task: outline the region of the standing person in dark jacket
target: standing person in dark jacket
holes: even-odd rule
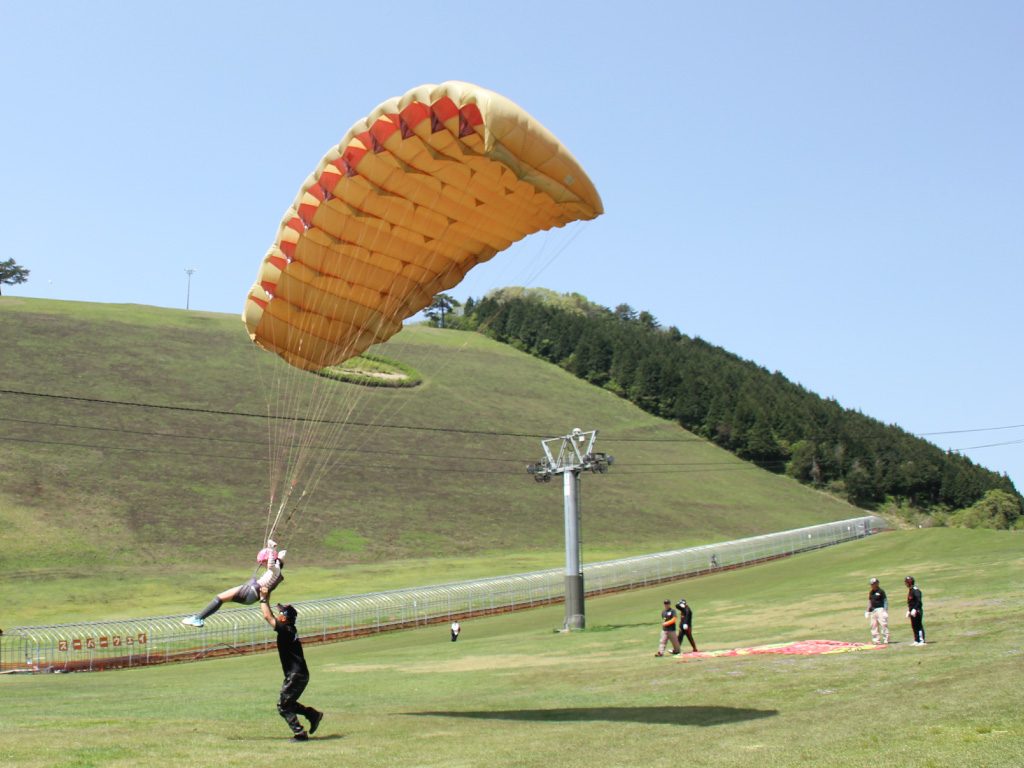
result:
[[[295,625],[297,610],[291,605],[277,604],[278,616],[272,615],[268,602],[268,590],[264,587],[260,594],[260,606],[264,619],[276,631],[278,651],[285,678],[281,690],[277,708],[280,715],[285,719],[293,734],[291,741],[307,741],[310,734],[315,733],[323,717],[323,713],[300,703],[298,699],[309,683],[309,672],[305,661],[301,643]],[[308,734],[298,719],[297,714],[307,718],[309,722]]]
[[[691,608],[684,599],[680,599],[675,607],[679,612],[679,619],[680,623],[678,635],[678,640],[681,646],[684,637],[687,638],[692,648],[693,652],[698,652],[692,633],[693,612]]]
[[[676,613],[671,605],[671,601],[667,599],[663,601],[663,610],[661,614],[661,633],[658,651],[655,655],[658,657],[663,657],[666,646],[670,641],[673,648],[672,655],[678,655],[680,652],[680,646],[679,641],[676,635]]]
[[[886,593],[881,587],[878,578],[871,578],[869,590],[869,600],[865,617],[870,619],[870,628],[873,644],[888,644],[889,639],[888,618],[888,603]]]
[[[923,600],[921,590],[916,587],[915,580],[912,576],[905,577],[905,583],[908,589],[907,602],[907,617],[910,618],[912,629],[914,636],[914,646],[925,646],[925,632],[923,624]]]

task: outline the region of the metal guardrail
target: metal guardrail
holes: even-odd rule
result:
[[[275,642],[257,608],[224,609],[208,618],[202,630],[181,625],[181,616],[174,616],[15,628],[0,637],[0,672],[58,672],[124,668],[269,650]],[[293,603],[298,609],[300,635],[305,643],[327,642],[415,626],[517,610],[564,601],[564,568],[424,587]],[[634,589],[688,577],[755,564],[864,537],[890,527],[882,517],[867,516],[732,541],[585,565],[583,569],[587,595]]]

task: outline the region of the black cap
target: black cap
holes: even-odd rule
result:
[[[283,604],[279,603],[274,607],[291,622],[294,622],[297,617],[297,611],[295,607],[290,604]]]

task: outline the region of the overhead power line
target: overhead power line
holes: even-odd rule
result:
[[[489,436],[535,438],[542,438],[547,436],[538,434],[423,426],[362,422],[350,419],[341,420],[323,419],[315,419],[298,416],[277,416],[260,413],[182,406],[125,401],[4,389],[0,389],[0,394],[9,394],[106,405],[233,417],[290,421],[309,423],[332,424],[356,427],[395,429],[445,433],[471,434]]]
[[[168,449],[120,445],[112,445],[32,438],[0,436],[0,442],[11,442],[53,447],[134,453],[148,453],[172,456],[187,456],[194,459],[210,459],[265,463],[270,460],[265,456],[247,456]],[[624,475],[654,475],[743,471],[749,471],[761,468],[752,463],[728,462],[706,462],[651,464],[646,462],[636,465],[620,462],[616,467]],[[368,451],[361,449],[359,453],[376,453],[391,456],[406,456],[434,458],[440,460],[489,461],[513,464],[517,466],[506,470],[486,469],[473,469],[473,474],[521,475],[524,459],[494,459],[477,456],[457,456],[385,451]],[[409,470],[408,464],[388,465],[377,462],[365,462],[345,461],[345,466],[385,470],[398,469]],[[466,468],[423,466],[425,471],[448,473],[464,473]],[[335,449],[342,453],[346,449]]]
[[[994,427],[967,429],[944,431],[935,432],[917,433],[920,437],[939,435],[959,434],[1016,429],[1024,428],[1024,424],[1018,424],[1016,425],[1011,425]]]
[[[398,429],[436,433],[467,434],[483,436],[545,439],[551,436],[542,434],[492,430],[478,430],[449,427],[438,427],[364,422],[351,419],[340,420],[324,419],[314,419],[298,416],[276,416],[260,413],[185,406],[136,402],[5,389],[0,389],[0,394],[7,394],[95,404],[232,417],[249,418],[264,420],[268,419],[308,423],[331,424],[344,426],[389,429]],[[701,438],[638,438],[620,437],[611,439],[622,442],[708,442]]]
[[[0,394],[4,394],[143,409],[150,409],[231,417],[343,425],[353,427],[408,430],[435,433],[466,434],[481,436],[544,439],[551,436],[541,434],[493,430],[477,430],[449,427],[438,427],[367,422],[352,420],[313,419],[293,416],[276,416],[259,413],[163,404],[147,403],[5,389],[0,388]],[[604,438],[607,442],[622,443],[630,442],[643,443],[703,443],[714,442],[698,436],[670,438],[638,437],[626,437],[609,435]],[[932,436],[1009,430],[1024,428],[1024,424],[968,429],[912,433],[913,437],[923,438]],[[1016,440],[948,450],[959,451],[1018,444],[1024,442]],[[807,436],[811,440],[836,440],[837,436]],[[859,437],[855,435],[844,435],[844,437]],[[131,430],[119,430],[127,433]]]

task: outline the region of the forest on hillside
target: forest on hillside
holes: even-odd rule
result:
[[[650,313],[621,305],[612,310],[592,303],[579,294],[559,294],[543,289],[505,288],[466,302],[462,310],[432,315],[432,322],[452,328],[477,331],[559,366],[578,377],[629,400],[647,412],[669,420],[758,466],[841,496],[869,511],[888,508],[912,519],[961,527],[1023,528],[1022,497],[1008,477],[979,466],[960,454],[945,451],[925,440],[822,397],[768,370],[703,340],[687,336],[674,327],[663,328]]]

